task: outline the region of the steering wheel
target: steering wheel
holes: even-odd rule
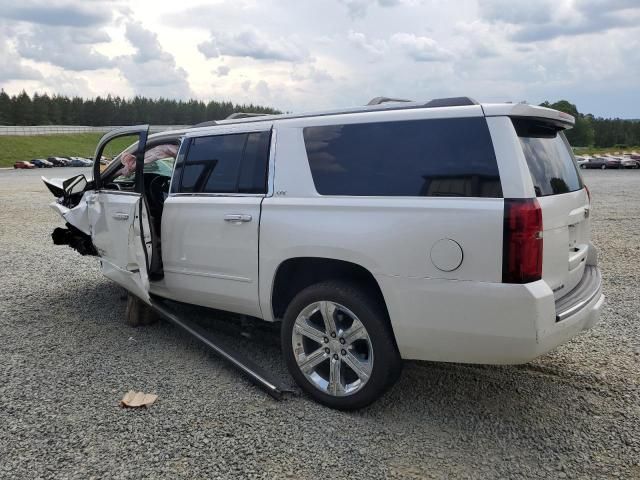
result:
[[[104,186],[106,187],[104,188],[117,190],[121,191],[122,190],[121,185],[115,182],[111,182]]]
[[[169,187],[171,178],[164,176],[158,176],[152,180],[149,185],[148,197],[150,210],[161,211],[162,209],[165,198],[165,194],[169,193]]]

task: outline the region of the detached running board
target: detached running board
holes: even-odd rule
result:
[[[281,400],[284,393],[291,392],[291,389],[285,387],[268,372],[254,362],[247,358],[237,352],[232,351],[218,342],[204,329],[194,322],[181,318],[162,302],[152,298],[151,301],[151,307],[164,318],[176,326],[185,331],[205,345],[217,355],[245,374],[251,382],[260,387],[275,399]]]

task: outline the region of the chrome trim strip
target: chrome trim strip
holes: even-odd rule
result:
[[[129,191],[113,190],[106,190],[102,189],[95,192],[99,194],[101,194],[99,193],[106,194],[126,195],[129,196],[136,196],[140,197],[141,195],[140,193],[136,192]]]
[[[566,319],[585,307],[588,304],[597,296],[601,294],[602,278],[598,269],[594,266],[588,266],[586,267],[594,270],[585,274],[590,275],[595,275],[595,288],[589,292],[587,296],[563,310],[556,313],[556,322],[560,322]],[[591,282],[591,279],[586,279],[584,284],[580,283],[575,287],[574,291],[585,287],[592,287],[586,282]],[[566,299],[563,297],[560,301],[555,303],[561,305],[568,302],[561,302]],[[571,296],[571,291],[568,295],[566,296]]]
[[[264,197],[264,194],[257,194],[235,193],[193,193],[177,192],[169,194],[169,197]]]
[[[266,197],[273,197],[275,189],[274,183],[275,179],[275,161],[277,146],[277,129],[273,125],[271,132],[271,137],[269,157],[268,163],[267,180],[267,188]]]
[[[250,283],[253,281],[249,278],[221,274],[202,272],[192,270],[180,269],[176,269],[164,267],[164,273],[171,273],[185,275],[197,276],[211,278],[216,278],[225,280],[236,281],[246,283]]]

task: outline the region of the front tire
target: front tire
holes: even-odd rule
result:
[[[376,299],[354,284],[336,281],[330,281],[310,286],[298,293],[288,306],[282,324],[281,335],[283,354],[290,373],[303,390],[321,404],[337,409],[350,410],[365,407],[377,399],[394,384],[400,373],[402,364],[385,310]]]

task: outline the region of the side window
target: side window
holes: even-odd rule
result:
[[[270,132],[232,134],[191,138],[184,161],[178,161],[175,172],[174,187],[180,178],[180,189],[173,188],[173,192],[188,193],[265,193],[269,150]]]
[[[232,193],[236,191],[236,184],[247,134],[233,134],[205,137],[198,137],[193,139],[186,157],[182,175],[181,192],[190,193],[194,192],[213,193]]]
[[[238,183],[238,193],[251,193],[258,194],[267,192],[267,175],[271,132],[256,132],[248,135],[248,137],[239,178]]]
[[[354,124],[310,127],[304,128],[303,133],[308,158],[316,190],[322,195],[387,196],[502,197],[502,192],[497,163],[485,118],[475,117]]]

